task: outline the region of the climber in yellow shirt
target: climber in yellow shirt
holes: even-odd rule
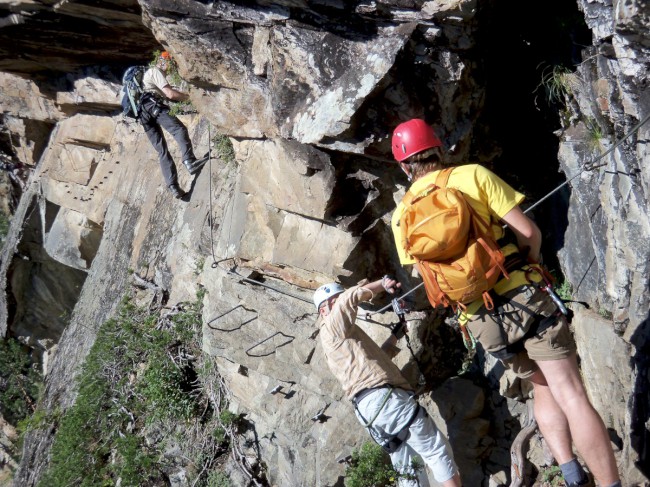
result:
[[[564,315],[558,311],[550,296],[527,278],[537,274],[526,274],[527,263],[540,263],[541,233],[536,224],[523,213],[519,206],[524,197],[492,172],[476,164],[453,167],[445,187],[458,189],[473,210],[488,224],[494,241],[504,237],[503,224],[507,224],[516,237],[516,244],[504,245],[501,249],[506,258],[518,252],[522,253],[522,264],[519,268],[509,271],[509,279],[503,278],[492,289],[498,300],[491,311],[482,299],[468,304],[460,318],[482,346],[523,379],[533,382],[535,398],[535,415],[538,425],[562,471],[568,486],[586,485],[588,481],[586,474],[573,454],[572,441],[601,487],[620,487],[619,475],[607,431],[601,418],[590,402],[581,379],[576,357],[574,342]],[[445,168],[442,143],[430,126],[422,119],[413,119],[399,125],[393,132],[392,141],[393,155],[417,192],[435,182],[439,172]],[[393,215],[392,228],[401,264],[414,264],[402,246],[403,238],[398,223],[405,206],[399,205]]]

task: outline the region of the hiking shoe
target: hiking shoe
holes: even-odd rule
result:
[[[181,189],[177,186],[169,186],[169,188],[174,198],[178,199],[182,199],[187,193]]]
[[[195,159],[188,159],[183,162],[189,173],[192,175],[196,174],[203,166],[207,162],[208,158],[207,157],[198,160],[194,158]]]
[[[192,157],[185,160],[183,160],[183,164],[187,169],[191,173],[192,168],[194,164],[195,164],[197,160],[196,157]]]

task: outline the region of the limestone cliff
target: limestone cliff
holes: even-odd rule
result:
[[[455,161],[486,163],[529,196],[528,206],[568,179],[560,198],[541,203],[533,212],[545,232],[547,261],[557,264],[573,288],[575,317],[573,321],[584,379],[592,399],[611,432],[625,485],[648,485],[649,332],[649,171],[647,147],[650,107],[647,92],[649,6],[641,0],[537,3],[522,8],[518,26],[507,23],[500,2],[461,0],[341,2],[334,1],[218,2],[146,0],[5,2],[0,7],[0,43],[2,152],[33,169],[12,219],[1,257],[0,334],[19,338],[42,355],[47,377],[42,406],[51,410],[73,404],[73,380],[101,325],[115,310],[135,272],[167,291],[171,303],[189,300],[205,287],[203,351],[213,358],[230,391],[232,407],[246,414],[255,431],[255,453],[264,464],[271,486],[341,486],[345,466],[337,461],[367,438],[323,360],[310,293],[315,287],[334,279],[347,285],[394,270],[410,289],[419,282],[399,267],[389,227],[391,213],[408,182],[390,160],[389,136],[394,126],[409,117],[424,117],[435,126]],[[450,436],[467,485],[507,485],[510,446],[524,419],[526,390],[479,353],[478,365],[489,380],[456,378],[457,364],[438,351],[446,344],[459,345],[460,340],[430,315],[421,321],[415,349],[435,388],[423,401]],[[174,200],[164,189],[156,155],[139,125],[119,115],[119,77],[127,65],[146,62],[156,47],[174,54],[197,112],[184,115],[196,153],[214,156],[195,178],[179,166],[181,187],[191,192],[187,201]],[[47,464],[53,430],[27,434],[14,486],[35,486]],[[539,55],[549,67],[568,57],[572,67],[551,107],[540,94]],[[231,138],[235,159],[219,157],[216,142],[221,134]],[[386,329],[363,321],[360,325],[379,341]],[[546,462],[537,449],[529,460],[538,468]],[[405,346],[398,363],[414,365]],[[280,384],[284,394],[271,393]],[[492,393],[498,387],[507,399]]]

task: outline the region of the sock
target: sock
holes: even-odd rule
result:
[[[578,486],[587,484],[589,480],[586,473],[576,458],[575,458],[570,461],[566,463],[559,465],[560,468],[565,481],[568,487]]]

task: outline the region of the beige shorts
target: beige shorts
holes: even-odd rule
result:
[[[565,316],[561,315],[550,325],[538,332],[530,330],[538,316],[552,317],[558,309],[547,294],[532,285],[524,285],[505,294],[501,303],[495,302],[495,310],[489,312],[483,306],[473,315],[467,323],[469,330],[486,351],[496,356],[507,367],[514,371],[517,376],[524,379],[531,377],[538,368],[535,362],[567,358],[577,350]],[[497,307],[500,313],[496,317]]]

